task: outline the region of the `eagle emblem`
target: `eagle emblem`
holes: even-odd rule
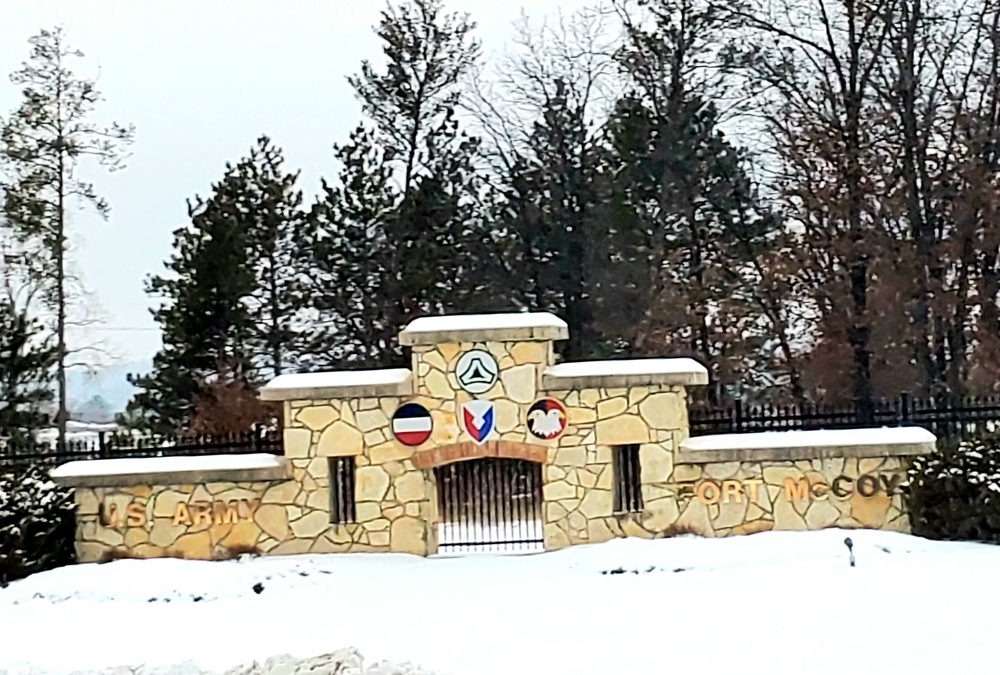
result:
[[[527,415],[527,425],[531,434],[540,439],[551,440],[562,434],[566,427],[568,419],[567,414],[562,404],[553,399],[542,399],[533,404],[530,408]]]

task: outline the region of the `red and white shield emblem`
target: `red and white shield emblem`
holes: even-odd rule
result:
[[[489,401],[475,400],[462,405],[462,419],[465,430],[476,443],[482,444],[493,430],[495,417],[493,403]]]

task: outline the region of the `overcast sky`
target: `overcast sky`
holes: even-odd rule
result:
[[[113,174],[88,173],[112,207],[109,223],[88,212],[73,213],[73,241],[78,267],[104,318],[104,325],[90,337],[101,340],[116,362],[150,358],[159,346],[159,334],[149,314],[143,279],[159,270],[170,252],[171,232],[185,221],[185,198],[207,193],[211,182],[220,178],[225,162],[240,159],[263,132],[285,149],[289,167],[302,169],[302,188],[310,194],[317,188],[319,177],[335,175],[330,145],[343,139],[360,118],[360,110],[344,77],[355,72],[363,58],[378,58],[381,49],[371,30],[385,4],[377,0],[0,0],[0,114],[5,115],[18,104],[18,92],[6,77],[29,56],[28,39],[41,28],[63,25],[70,43],[87,54],[78,67],[81,74],[97,76],[105,98],[96,119],[135,124],[138,132],[126,170]],[[486,56],[504,50],[523,5],[534,20],[590,5],[589,0],[493,0],[446,0],[449,9],[470,13],[478,25]]]

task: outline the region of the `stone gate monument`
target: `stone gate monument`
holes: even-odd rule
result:
[[[468,544],[533,544],[548,550],[625,536],[654,537],[680,532],[720,535],[839,526],[909,530],[901,489],[911,455],[932,451],[935,437],[920,428],[750,434],[689,438],[687,391],[708,382],[707,369],[691,359],[641,359],[556,363],[554,342],[568,338],[566,323],[549,313],[524,313],[420,318],[400,332],[400,343],[411,350],[411,368],[282,375],[263,388],[262,398],[284,403],[284,457],[264,455],[102,460],[67,464],[52,471],[53,479],[76,488],[79,559],[95,560],[112,552],[143,557],[172,555],[209,559],[248,550],[269,554],[390,551],[426,555]]]

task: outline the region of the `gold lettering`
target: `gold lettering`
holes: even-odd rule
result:
[[[866,474],[859,477],[857,481],[857,491],[862,497],[869,498],[874,496],[880,490],[879,482],[875,476],[870,474]]]
[[[817,501],[826,501],[829,497],[830,488],[826,483],[818,482],[811,485],[810,489],[813,499]]]
[[[897,493],[897,488],[902,484],[904,477],[901,473],[887,477],[881,474],[880,479],[884,486],[887,495],[893,495]]]
[[[173,522],[174,526],[181,525],[191,525],[191,517],[190,512],[186,503],[180,502],[177,505]]]
[[[101,524],[106,527],[113,528],[118,527],[118,505],[114,502],[106,502],[101,505],[100,520]]]
[[[192,526],[197,526],[201,524],[211,525],[213,512],[212,503],[207,501],[199,501],[191,505],[191,512],[193,516]]]
[[[844,488],[841,483],[853,483],[853,479],[845,475],[841,475],[834,479],[832,486],[832,492],[838,499],[843,500],[849,498],[854,487]]]
[[[216,525],[227,524],[236,524],[239,520],[238,505],[238,501],[230,501],[228,504],[222,501],[216,501],[214,504],[214,513],[215,519],[214,521]]]
[[[708,505],[714,504],[719,501],[721,494],[719,486],[712,481],[704,481],[698,486],[697,495],[699,499],[703,504]],[[708,495],[709,488],[711,488],[711,496]]]
[[[742,502],[741,482],[734,480],[725,480],[722,484],[723,503],[730,503],[731,499],[737,502]]]
[[[260,505],[261,501],[260,499],[255,499],[251,500],[241,500],[245,507],[245,514],[243,518],[243,522],[248,522],[253,520],[256,511]]]
[[[127,508],[127,527],[143,527],[146,523],[146,509],[144,505],[136,502],[131,502]]]
[[[787,501],[796,501],[807,500],[809,496],[809,482],[804,478],[797,482],[792,478],[785,478],[785,495]]]
[[[749,501],[754,502],[758,501],[759,491],[764,482],[760,479],[748,479],[743,481],[743,485]]]

